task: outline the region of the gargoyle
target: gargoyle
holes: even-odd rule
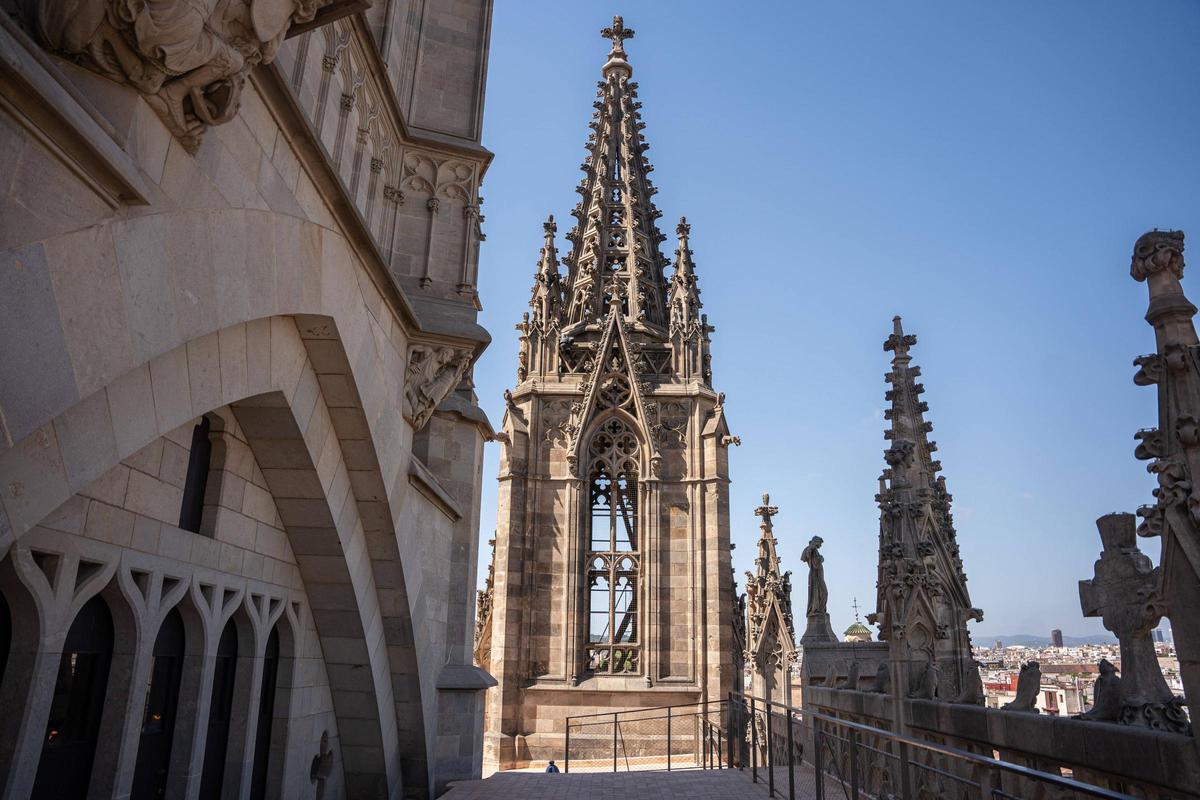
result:
[[[139,91],[176,137],[193,153],[199,146],[204,127],[230,121],[237,114],[246,77],[255,66],[272,62],[291,25],[310,21],[329,0],[78,0],[69,4],[58,0],[35,0],[36,29],[47,46],[75,59],[80,64],[118,82],[131,85]]]

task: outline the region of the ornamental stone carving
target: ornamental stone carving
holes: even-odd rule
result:
[[[128,0],[79,0],[70,4],[56,0],[37,0],[35,25],[45,44],[104,76],[136,88],[189,151],[197,150],[205,127],[228,122],[237,114],[245,81],[253,67],[272,62],[291,25],[310,21],[329,0]]]
[[[1002,710],[1007,710],[1038,714],[1036,703],[1040,689],[1041,675],[1039,662],[1031,660],[1021,666],[1014,700],[1002,706]]]
[[[438,405],[449,395],[462,379],[471,362],[471,352],[444,346],[440,347],[414,345],[410,352],[405,384],[406,417],[412,421],[415,430],[420,430],[426,425]]]
[[[1095,563],[1093,579],[1079,582],[1080,601],[1084,616],[1101,617],[1105,628],[1117,635],[1121,654],[1120,706],[1118,722],[1181,733],[1191,732],[1182,702],[1172,694],[1161,672],[1151,635],[1162,616],[1160,592],[1161,572],[1136,545],[1135,518],[1133,514],[1108,514],[1098,519],[1097,524],[1103,544],[1101,556]]]

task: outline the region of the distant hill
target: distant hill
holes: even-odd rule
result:
[[[1010,635],[991,635],[973,634],[972,639],[975,646],[991,647],[997,639],[1007,646],[1012,645],[1036,648],[1050,646],[1050,637],[1026,634]],[[1103,633],[1084,636],[1063,636],[1063,646],[1077,646],[1089,644],[1116,644],[1118,639],[1110,633]]]

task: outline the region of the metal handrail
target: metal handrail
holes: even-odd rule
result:
[[[695,706],[705,706],[714,705],[720,707],[729,701],[725,698],[689,703],[676,704],[630,709],[616,713],[628,714]],[[605,717],[611,720],[614,711],[589,714],[568,716],[566,719],[569,724],[571,720],[585,719],[591,717]],[[650,718],[638,718],[642,719],[652,719]]]
[[[730,700],[740,699],[743,707],[764,704],[766,712],[770,716],[772,707],[800,715],[804,719],[821,721],[844,728],[856,733],[864,733],[894,742],[898,745],[958,759],[980,766],[1048,784],[1058,788],[1067,789],[1093,797],[1109,800],[1132,800],[1130,795],[1081,782],[1073,779],[977,754],[951,746],[918,739],[909,736],[816,712],[740,692],[730,692]],[[900,756],[902,766],[912,763],[916,767],[927,768],[911,759]],[[814,736],[822,735],[821,731],[813,724]]]
[[[563,764],[564,772],[569,772],[571,757],[571,733],[590,726],[612,726],[612,770],[617,772],[620,751],[624,751],[626,770],[630,769],[630,758],[625,742],[625,735],[621,728],[622,723],[637,723],[667,720],[666,761],[668,770],[672,769],[672,720],[679,722],[689,717],[697,718],[702,743],[701,747],[708,748],[708,730],[715,731],[716,739],[720,743],[723,723],[716,723],[707,718],[712,714],[722,714],[729,698],[715,698],[694,702],[631,709],[615,712],[601,712],[589,714],[568,716],[565,721],[565,732]],[[714,759],[707,753],[698,752],[703,768],[721,768],[720,757]],[[666,713],[643,717],[647,712],[664,712]]]

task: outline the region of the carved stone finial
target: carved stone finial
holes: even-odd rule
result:
[[[548,237],[553,237],[557,231],[557,226],[552,214],[548,216],[546,221],[543,226],[545,235]]]
[[[612,48],[614,53],[623,53],[623,44],[624,40],[634,38],[636,32],[632,29],[626,28],[623,23],[623,17],[619,15],[614,15],[612,25],[601,30],[602,37],[612,40]]]
[[[1156,229],[1142,235],[1135,244],[1131,266],[1131,276],[1139,282],[1147,280],[1151,275],[1165,271],[1177,280],[1182,280],[1184,269],[1184,233],[1180,231],[1160,231]]]
[[[622,73],[628,79],[632,74],[632,69],[627,60],[627,56],[623,45],[625,40],[633,38],[635,34],[634,30],[624,27],[622,16],[614,16],[612,26],[604,28],[601,32],[602,36],[611,40],[612,46],[608,58],[602,69],[602,73],[607,77],[613,72]]]
[[[685,239],[690,235],[691,229],[691,225],[687,222],[686,217],[681,216],[679,222],[676,227],[676,233],[681,239]]]
[[[1107,514],[1096,521],[1103,544],[1101,556],[1095,563],[1093,579],[1079,581],[1081,609],[1086,617],[1102,617],[1104,627],[1116,635],[1120,646],[1122,670],[1120,722],[1185,733],[1190,730],[1181,702],[1173,696],[1160,670],[1151,635],[1162,616],[1159,600],[1162,573],[1136,545],[1135,516],[1127,513]]]

